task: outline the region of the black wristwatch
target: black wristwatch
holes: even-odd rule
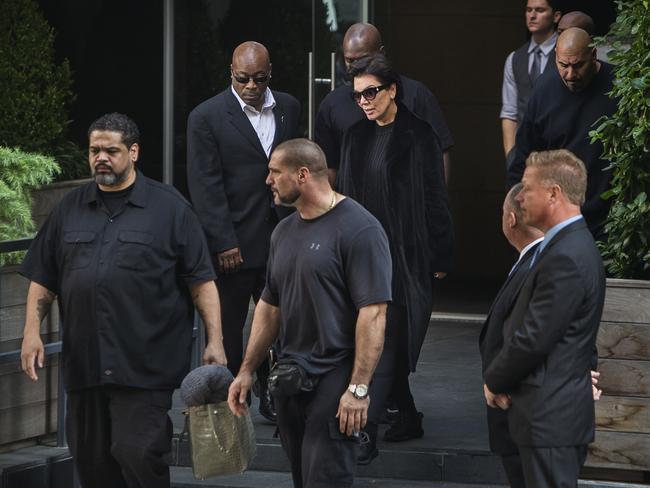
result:
[[[368,395],[368,386],[364,384],[350,384],[348,387],[348,391],[356,398],[360,400],[365,399]]]

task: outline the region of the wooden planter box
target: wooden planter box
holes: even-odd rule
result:
[[[57,408],[59,359],[57,355],[46,357],[44,369],[39,371],[39,381],[33,382],[22,372],[19,360],[10,364],[0,365],[0,451],[6,449],[10,444],[57,432]],[[18,266],[0,267],[0,353],[20,349],[24,323],[28,281],[17,273]],[[40,187],[32,192],[33,201],[32,214],[35,222],[39,228],[53,208],[67,192],[91,180],[86,179],[54,183]],[[41,326],[41,332],[44,343],[58,340],[59,336],[58,310],[55,303],[48,317]]]
[[[57,203],[62,199],[64,195],[73,189],[83,185],[93,180],[89,179],[83,179],[58,182],[42,186],[32,191],[33,204],[32,205],[32,216],[37,227],[39,228]]]
[[[590,447],[586,466],[590,467],[642,471],[650,471],[650,281],[608,279],[605,303],[598,339],[599,364],[598,369],[601,373],[599,385],[604,394],[596,404],[596,440]]]

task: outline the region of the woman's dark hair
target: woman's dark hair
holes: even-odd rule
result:
[[[401,97],[401,86],[399,74],[393,68],[389,60],[384,54],[378,53],[361,58],[353,62],[349,72],[352,78],[363,75],[370,75],[374,76],[380,80],[382,84],[390,84],[395,83],[397,87],[397,98]]]

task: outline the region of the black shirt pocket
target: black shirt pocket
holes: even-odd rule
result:
[[[139,271],[144,270],[153,266],[153,258],[151,245],[153,241],[153,235],[142,231],[123,230],[119,232],[118,239],[119,242],[117,248],[115,263],[118,267]]]
[[[77,269],[87,267],[91,261],[93,253],[93,243],[97,235],[93,232],[87,231],[66,231],[63,236],[64,244],[64,257],[65,267],[69,269]]]

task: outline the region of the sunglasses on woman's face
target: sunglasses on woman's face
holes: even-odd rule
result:
[[[244,84],[248,84],[251,79],[256,85],[267,83],[270,77],[270,74],[267,74],[255,76],[247,76],[249,75],[244,76],[238,75],[233,72],[231,72],[234,79],[239,83]]]
[[[377,95],[377,93],[389,87],[391,83],[387,83],[376,87],[369,87],[365,89],[360,92],[354,91],[351,93],[352,99],[357,103],[361,102],[361,96],[367,101],[371,101],[375,99]]]

